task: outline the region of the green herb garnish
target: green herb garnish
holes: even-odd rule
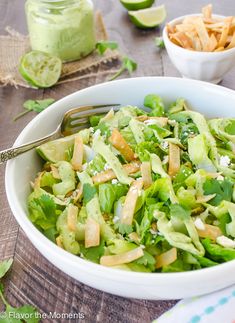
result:
[[[1,312],[1,322],[4,323],[22,322],[26,322],[26,317],[27,319],[27,323],[38,323],[39,321],[39,316],[37,310],[33,306],[29,305],[24,305],[20,307],[17,308],[13,307],[9,304],[4,296],[4,287],[2,283],[0,283],[0,298],[5,306],[5,312]],[[12,258],[9,259],[1,262],[0,265],[0,278],[3,278],[10,269],[13,262]]]
[[[24,102],[23,106],[25,110],[16,116],[13,120],[15,121],[20,118],[26,114],[31,111],[34,111],[38,113],[42,112],[44,110],[53,103],[55,102],[55,100],[51,98],[47,99],[39,100],[28,100]]]
[[[108,80],[110,81],[115,79],[119,76],[125,71],[127,70],[129,73],[130,74],[137,69],[137,63],[133,60],[126,56],[125,55],[122,59],[122,65],[120,69]]]
[[[155,45],[160,49],[164,49],[165,47],[165,45],[162,37],[156,37],[155,40]]]
[[[106,51],[108,49],[114,50],[118,48],[118,43],[114,41],[101,41],[96,43],[96,49],[100,55],[103,55]]]

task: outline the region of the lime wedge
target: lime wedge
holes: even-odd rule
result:
[[[26,54],[21,58],[19,70],[23,78],[32,86],[40,88],[45,88],[50,87],[55,84],[58,80],[61,74],[62,64],[61,60],[59,58],[43,52],[37,51],[31,51]]]
[[[124,7],[128,10],[138,10],[148,8],[152,6],[155,0],[120,0],[120,1]]]
[[[68,150],[73,148],[75,135],[71,135],[71,136],[64,137],[44,144],[36,148],[37,153],[45,160],[50,162],[55,163],[59,161],[63,161],[67,159],[67,152]]]
[[[134,25],[141,28],[145,29],[157,27],[160,24],[166,19],[166,10],[164,5],[160,5],[162,6],[135,11],[129,11],[128,13],[130,18]]]

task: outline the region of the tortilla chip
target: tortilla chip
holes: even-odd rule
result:
[[[230,49],[235,47],[235,32],[234,32],[229,44],[225,49]]]
[[[231,23],[232,23],[233,17],[228,17],[226,18],[225,19],[225,23],[223,27],[221,36],[217,46],[219,47],[217,48],[221,47],[224,47],[226,43],[228,35],[229,35],[229,31]]]
[[[202,18],[199,17],[195,23],[195,27],[199,38],[202,45],[202,50],[205,51],[209,51],[210,47],[210,38],[208,34],[207,30],[203,22]]]
[[[203,18],[206,19],[211,19],[212,17],[212,4],[208,4],[208,5],[203,7],[202,10]]]

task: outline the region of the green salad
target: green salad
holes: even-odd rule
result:
[[[28,199],[29,218],[40,231],[49,239],[65,250],[84,259],[109,267],[138,272],[176,272],[193,270],[212,266],[235,259],[235,119],[221,118],[206,120],[202,114],[189,110],[184,99],[180,98],[169,106],[165,106],[161,98],[153,93],[144,98],[144,110],[134,106],[124,106],[116,113],[112,110],[106,115],[90,117],[90,128],[82,130],[76,134],[47,143],[37,148],[38,153],[44,161],[44,166],[31,185],[33,190]]]

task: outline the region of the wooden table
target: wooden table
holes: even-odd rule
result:
[[[81,312],[85,314],[85,322],[141,322],[149,322],[163,313],[174,305],[176,301],[145,301],[123,298],[107,294],[84,285],[72,279],[50,264],[32,245],[16,222],[9,208],[4,188],[4,166],[0,166],[0,203],[1,209],[0,252],[0,259],[14,258],[13,267],[6,281],[6,296],[12,305],[16,306],[26,303],[34,304],[42,312],[72,313]],[[95,0],[96,7],[102,11],[109,34],[111,39],[118,42],[123,52],[130,56],[138,62],[138,69],[132,76],[180,76],[172,65],[165,51],[160,52],[155,48],[154,37],[161,34],[161,30],[142,31],[135,28],[129,21],[125,10],[120,4],[118,0]],[[0,88],[0,150],[10,147],[20,132],[34,116],[33,112],[16,122],[12,121],[13,117],[22,110],[22,103],[29,98],[38,98],[51,97],[58,99],[75,91],[91,85],[105,81],[105,75],[99,76],[99,69],[97,69],[97,76],[79,81],[60,85],[48,90],[37,90],[9,87]],[[4,28],[8,25],[21,32],[26,32],[23,1],[15,0],[0,0],[0,34],[6,33]],[[167,0],[157,2],[160,4],[165,3],[167,8],[168,20],[181,15],[198,12],[208,1],[204,0],[192,1],[184,0],[178,1]],[[216,13],[227,15],[235,15],[235,0],[212,1]],[[233,68],[224,79],[221,85],[235,89],[235,72]],[[44,322],[53,322],[53,320],[44,320]]]

